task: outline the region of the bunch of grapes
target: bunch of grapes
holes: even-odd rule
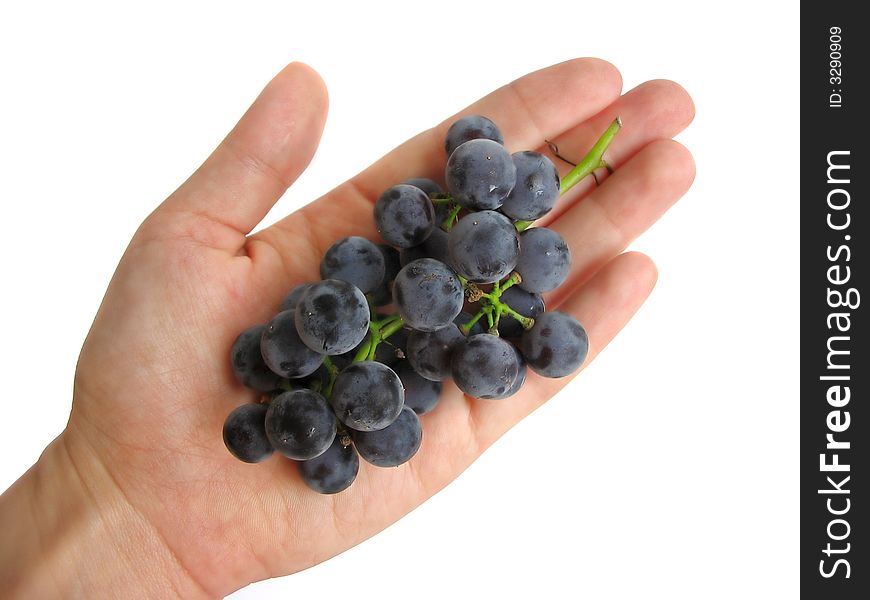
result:
[[[543,377],[565,377],[583,363],[589,346],[586,331],[574,317],[560,312],[546,312],[543,294],[557,288],[568,276],[572,258],[567,244],[555,230],[529,226],[552,209],[561,193],[598,167],[606,166],[602,154],[622,123],[617,119],[584,159],[561,181],[555,165],[543,154],[527,151],[510,154],[496,125],[484,116],[465,116],[448,129],[445,145],[448,159],[445,175],[446,189],[428,178],[413,178],[384,191],[374,204],[374,221],[385,245],[355,236],[339,240],[328,249],[320,265],[321,281],[296,285],[285,298],[271,322],[251,327],[239,335],[231,350],[232,367],[239,382],[263,394],[261,403],[240,406],[228,416],[222,432],[229,451],[242,461],[257,463],[276,451],[297,462],[302,480],[317,493],[338,493],[352,484],[359,470],[359,457],[379,467],[395,467],[409,460],[421,446],[422,426],[419,416],[436,409],[445,379],[451,379],[469,397],[492,400],[506,399],[520,391],[529,369]]]

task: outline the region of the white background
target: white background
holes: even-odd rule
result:
[[[660,268],[659,286],[631,324],[577,382],[509,433],[447,489],[387,531],[325,564],[286,578],[256,584],[236,594],[236,598],[311,597],[325,589],[354,598],[733,598],[797,597],[798,521],[798,12],[795,3],[735,1],[726,6],[674,1],[472,3],[467,1],[397,4],[258,2],[149,2],[136,9],[125,3],[18,3],[0,10],[0,220],[3,234],[0,381],[4,394],[0,434],[0,490],[19,477],[66,424],[76,357],[115,265],[139,222],[190,173],[220,140],[271,76],[290,60],[303,60],[320,71],[330,91],[330,116],[320,149],[310,168],[269,214],[267,224],[320,195],[407,138],[504,83],[532,70],[576,56],[601,56],[621,68],[627,89],[651,78],[672,78],[687,87],[698,107],[695,123],[678,139],[694,152],[698,178],[689,194],[632,248],[651,254]]]

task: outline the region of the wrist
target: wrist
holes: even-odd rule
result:
[[[92,454],[86,444],[68,430],[51,443],[35,465],[0,497],[0,528],[4,533],[0,546],[0,587],[13,598],[88,597],[166,597],[173,594],[187,599],[206,596],[200,586],[189,577],[156,531],[130,504]]]

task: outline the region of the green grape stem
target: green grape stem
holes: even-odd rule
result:
[[[441,228],[445,231],[450,232],[457,218],[458,214],[461,210],[462,206],[458,204],[452,204],[450,210],[450,212],[441,225]]]
[[[383,324],[380,334],[381,341],[385,340],[393,334],[400,330],[404,325],[404,321],[397,314],[394,319],[389,323],[385,327]]]
[[[461,332],[467,337],[471,329],[484,315],[484,311],[481,309],[465,324],[460,327]]]
[[[490,334],[498,335],[497,327],[502,316],[507,315],[517,320],[526,329],[530,329],[534,324],[534,319],[520,314],[500,299],[505,290],[521,282],[522,278],[519,273],[514,272],[503,282],[497,282],[493,284],[493,289],[489,292],[484,292],[474,284],[468,284],[467,291],[467,298],[472,302],[480,302],[480,308],[470,321],[459,328],[466,337],[475,324],[481,319],[486,316]]]
[[[513,309],[508,305],[504,303],[501,303],[501,312],[510,316],[519,321],[523,328],[527,330],[532,328],[535,322],[534,318],[524,316],[520,314]]]
[[[561,181],[560,190],[560,196],[565,194],[583,179],[599,168],[609,168],[609,166],[603,158],[605,152],[621,128],[622,122],[620,117],[616,117],[607,129],[583,158]]]
[[[367,335],[353,359],[353,362],[360,362],[368,360],[373,360],[379,344],[404,327],[404,320],[397,314],[395,315],[389,315],[378,321],[371,321],[369,327],[369,331]]]
[[[372,344],[373,338],[373,334],[371,330],[371,324],[370,326],[370,330],[363,342],[360,346],[356,354],[353,359],[353,362],[361,362],[367,360],[369,355]]]
[[[325,356],[324,359],[323,364],[329,375],[329,381],[323,389],[322,393],[325,398],[330,399],[335,381],[338,375],[339,370],[335,364],[334,364],[329,356]]]
[[[513,271],[507,280],[501,284],[500,292],[499,297],[506,290],[514,285],[518,284],[522,282],[522,277],[518,272]]]

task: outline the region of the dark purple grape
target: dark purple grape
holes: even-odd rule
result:
[[[392,303],[392,283],[402,266],[399,253],[397,250],[388,245],[380,244],[378,246],[384,258],[385,270],[384,278],[381,283],[369,296],[374,306],[384,306]]]
[[[511,192],[501,207],[500,211],[514,220],[535,220],[548,213],[554,206],[559,197],[560,179],[555,165],[545,156],[539,153],[531,151],[524,151],[512,154],[512,159],[516,168],[516,184]]]
[[[520,254],[520,241],[513,223],[502,214],[492,211],[481,211],[468,214],[453,227],[449,235],[449,251],[452,265],[460,275],[475,283],[492,283],[501,280],[513,271]]]
[[[332,494],[340,492],[349,487],[355,479],[359,470],[359,456],[349,439],[347,447],[342,444],[342,435],[337,435],[331,446],[321,455],[309,460],[298,462],[298,469],[303,482],[311,489],[322,494]]]
[[[543,297],[539,294],[527,292],[515,284],[502,292],[500,300],[504,303],[523,316],[534,318],[546,310]],[[504,338],[519,338],[524,330],[520,322],[508,315],[502,314],[498,327],[499,335]]]
[[[408,461],[419,449],[422,439],[422,426],[418,416],[412,409],[406,407],[402,409],[398,418],[386,428],[376,431],[368,432],[352,431],[351,435],[355,446],[361,457],[370,463],[380,467],[394,467]]]
[[[300,298],[307,290],[310,287],[311,283],[304,283],[296,286],[288,293],[282,301],[280,311],[291,310],[295,308]]]
[[[433,205],[427,194],[415,186],[402,184],[392,187],[383,192],[376,202],[374,210],[374,217],[377,230],[385,241],[394,246],[401,248],[406,248],[420,244],[430,235],[435,225]]]
[[[428,178],[412,178],[403,182],[404,184],[411,185],[420,189],[430,197],[434,195],[444,195],[445,193],[442,187],[436,182]]]
[[[384,281],[385,271],[385,264],[384,255],[378,247],[367,239],[357,236],[350,236],[336,242],[327,250],[320,265],[320,274],[322,279],[335,279],[345,281],[354,285],[365,293],[375,290]]]
[[[452,323],[443,328],[433,332],[412,331],[408,337],[407,353],[408,361],[417,373],[427,379],[434,381],[443,381],[451,376],[450,358],[455,347],[464,342],[465,338],[456,325]]]
[[[383,244],[379,244],[378,247],[381,251],[383,255],[385,264],[385,271],[384,282],[390,282],[395,279],[395,277],[403,265],[401,264],[399,251],[391,246]]]
[[[417,187],[424,191],[430,198],[447,196],[444,190],[439,184],[432,180],[427,178],[413,178],[407,180],[403,183]],[[445,221],[449,213],[449,207],[447,202],[433,203],[435,216],[434,221],[435,230],[439,228],[441,224]]]
[[[522,334],[521,351],[530,368],[537,373],[546,377],[557,378],[566,376],[574,372],[584,361],[588,351],[588,337],[586,331],[576,319],[569,315],[557,312],[545,312],[536,317],[534,326]]]
[[[329,355],[337,355],[347,352],[358,345],[368,332],[370,312],[366,297],[355,285],[339,280],[326,280],[312,285],[301,298],[297,307],[295,317],[296,328],[302,341],[311,349]]]
[[[478,398],[495,398],[508,392],[514,384],[519,371],[519,361],[513,346],[508,342],[494,335],[488,334],[478,334],[468,338],[454,349],[451,360],[453,378],[458,387],[468,395]]]
[[[279,313],[270,321],[263,332],[260,347],[263,359],[269,368],[283,377],[290,378],[298,378],[310,375],[316,371],[323,363],[324,355],[309,348],[301,339],[297,331],[295,321],[295,310],[289,310]]]
[[[432,258],[449,265],[449,257],[448,246],[449,234],[440,228],[435,228],[427,239],[421,244],[410,248],[402,249],[400,253],[400,261],[402,266],[421,258]]]
[[[570,250],[561,236],[553,230],[542,227],[536,227],[523,232],[520,237],[521,250],[516,265],[516,271],[523,277],[519,285],[527,291],[535,293],[542,293],[550,291],[556,288],[564,282],[570,272],[571,260]]]
[[[263,359],[260,348],[260,341],[266,325],[255,325],[242,332],[235,340],[231,350],[231,362],[234,375],[241,384],[245,386],[260,392],[269,392],[278,388],[282,378],[270,369]]]
[[[493,210],[500,207],[513,189],[516,181],[516,169],[509,153],[498,142],[482,139],[475,139],[461,145],[451,154],[445,171],[447,187],[455,202],[470,210]]]
[[[283,393],[272,400],[265,417],[265,429],[268,438],[275,450],[288,457],[297,460],[309,460],[324,453],[331,445],[336,435],[337,423],[334,413],[324,397],[314,391],[303,389],[299,389]]]
[[[516,347],[512,346],[516,354],[519,366],[518,374],[510,389],[503,394],[497,395],[490,398],[495,400],[507,398],[512,396],[520,390],[525,382],[527,371],[527,364],[519,350]]]
[[[394,283],[394,300],[401,316],[409,327],[423,331],[432,331],[448,326],[461,310],[464,300],[463,288],[455,272],[442,262],[427,257],[409,263],[399,272]]]
[[[335,381],[330,401],[337,417],[350,428],[361,431],[373,431],[385,428],[397,418],[404,402],[403,386],[398,376],[389,366],[373,361],[364,361],[349,365],[341,371]]]
[[[273,454],[273,448],[266,435],[265,426],[266,405],[256,404],[247,404],[238,407],[229,414],[223,426],[223,437],[225,445],[234,456],[243,462],[252,463],[261,462]]]
[[[447,133],[445,143],[445,149],[448,157],[450,157],[454,150],[465,142],[475,139],[487,139],[501,144],[505,143],[503,137],[497,126],[489,119],[483,116],[477,115],[469,115],[459,119],[450,126]]]
[[[443,383],[439,381],[432,381],[421,376],[405,361],[398,367],[396,371],[404,387],[405,406],[411,409],[420,416],[433,410],[439,401]]]

